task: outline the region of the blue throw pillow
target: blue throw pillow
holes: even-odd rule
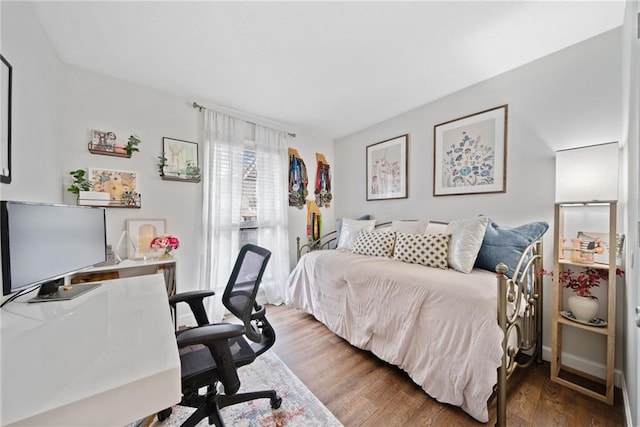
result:
[[[336,238],[335,243],[333,246],[334,249],[336,247],[339,241],[342,226],[343,218],[340,218],[336,219]],[[356,219],[359,220],[369,220],[371,219],[369,214],[366,214]]]
[[[512,228],[499,226],[495,222],[491,221],[487,227],[479,253],[474,266],[478,268],[494,272],[496,267],[500,263],[505,263],[509,268],[507,276],[511,278],[513,276],[516,265],[528,245],[537,240],[548,230],[549,226],[546,222],[533,222],[517,227]]]

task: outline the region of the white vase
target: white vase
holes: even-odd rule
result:
[[[576,319],[582,321],[587,322],[595,317],[597,313],[598,309],[598,304],[596,300],[591,298],[574,295],[569,297],[568,302],[568,306],[570,311],[575,315]]]

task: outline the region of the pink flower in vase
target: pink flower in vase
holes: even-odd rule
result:
[[[150,247],[157,250],[160,249],[164,249],[164,254],[161,256],[164,258],[170,258],[173,250],[179,248],[179,241],[177,237],[170,235],[162,235],[160,236],[154,237],[150,243]]]

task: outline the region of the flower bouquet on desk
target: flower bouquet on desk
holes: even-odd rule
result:
[[[170,235],[162,235],[153,238],[150,243],[150,247],[155,250],[162,250],[164,251],[160,258],[161,259],[171,259],[173,256],[172,251],[179,248],[179,241],[177,237]]]

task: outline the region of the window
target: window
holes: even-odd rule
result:
[[[240,230],[240,247],[247,243],[257,244],[257,186],[256,184],[257,178],[256,155],[255,142],[253,134],[254,127],[250,126],[245,143],[243,157],[243,175],[242,188]]]

